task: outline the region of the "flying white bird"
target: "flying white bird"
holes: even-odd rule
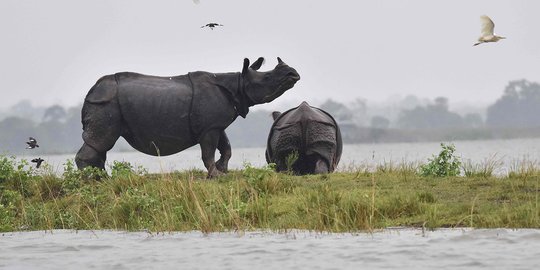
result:
[[[194,5],[195,4],[199,4],[200,2],[200,0],[193,0]]]
[[[494,28],[495,26],[493,22],[488,16],[484,15],[480,17],[480,18],[482,26],[481,27],[481,35],[478,39],[478,42],[473,45],[474,46],[478,45],[482,43],[492,42],[496,42],[500,40],[501,39],[505,39],[505,37],[494,35]]]

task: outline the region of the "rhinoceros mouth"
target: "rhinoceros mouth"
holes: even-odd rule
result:
[[[276,91],[264,97],[264,102],[269,102],[275,99],[283,94],[283,93],[292,88],[299,79],[298,75],[295,76],[287,77],[280,83],[276,89]]]
[[[298,80],[299,80],[299,76],[294,76],[296,77],[289,77],[284,80],[279,86],[278,90],[284,92],[287,90],[293,87]]]

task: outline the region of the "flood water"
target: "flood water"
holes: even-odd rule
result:
[[[318,233],[302,231],[294,231],[286,233],[253,232],[239,233],[214,233],[207,235],[197,232],[154,234],[143,232],[85,231],[68,231],[64,230],[4,233],[0,237],[0,268],[5,269],[537,269],[540,264],[540,230],[478,229],[442,229],[424,232],[420,229],[389,229],[378,232],[370,233],[342,234]]]
[[[469,160],[474,163],[479,164],[491,160],[500,161],[501,165],[495,173],[502,174],[511,169],[516,163],[524,160],[535,161],[540,161],[540,138],[532,139],[486,140],[464,141],[453,142],[456,148],[456,155],[461,157],[463,161]],[[390,162],[397,164],[401,162],[423,162],[441,151],[440,142],[424,142],[422,143],[393,143],[344,145],[342,157],[338,169],[346,170],[352,167],[364,164],[372,165]],[[140,165],[152,173],[169,172],[194,168],[205,169],[201,159],[200,146],[195,146],[175,155],[160,157],[154,157],[138,152],[109,152],[107,159],[109,165],[115,160],[129,162],[134,165]],[[232,147],[233,154],[228,167],[234,169],[240,169],[247,162],[254,166],[266,166],[265,153],[265,148],[238,148]],[[63,166],[67,159],[73,159],[76,154],[44,156],[45,162],[52,166],[53,170],[62,172]],[[33,159],[29,156],[20,158]]]

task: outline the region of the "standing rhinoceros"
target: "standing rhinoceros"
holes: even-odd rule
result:
[[[196,144],[200,144],[204,164],[208,171],[208,177],[213,177],[227,171],[228,162],[231,156],[231,149],[228,138],[224,131],[239,115],[245,118],[250,106],[270,102],[294,86],[300,77],[294,68],[288,66],[278,56],[278,64],[274,69],[266,72],[257,71],[265,60],[261,57],[250,66],[248,58],[244,59],[242,72],[227,73],[192,72],[185,75],[170,77],[159,77],[125,72],[105,76],[99,79],[86,96],[82,110],[83,137],[84,143],[75,158],[79,170],[91,166],[104,169],[107,151],[111,149],[121,135],[131,146],[144,153],[156,156],[164,156],[177,153]],[[214,156],[217,148],[222,156],[216,163]]]
[[[274,121],[269,134],[266,153],[266,159],[268,163],[275,163],[277,171],[284,171],[290,169],[297,174],[309,174],[328,173],[334,171],[338,164],[342,153],[342,140],[340,131],[336,122],[330,114],[318,108],[310,106],[305,100],[297,107],[289,110],[283,113],[275,112],[273,114]],[[297,156],[296,161],[286,159],[290,159],[296,154]],[[292,169],[287,167],[292,165]],[[286,164],[292,162],[292,164]]]

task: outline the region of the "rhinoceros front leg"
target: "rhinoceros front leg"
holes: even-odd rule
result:
[[[106,152],[99,152],[89,145],[85,143],[83,145],[77,153],[75,159],[76,164],[79,169],[83,169],[90,166],[92,167],[99,168],[105,171]]]
[[[228,173],[228,163],[232,155],[232,153],[230,143],[226,134],[224,130],[222,130],[220,135],[217,147],[220,153],[220,157],[218,161],[216,163],[216,168],[220,171],[224,173]]]
[[[213,178],[224,174],[218,170],[216,166],[215,159],[215,153],[220,137],[221,130],[210,130],[203,135],[200,140],[201,151],[202,157],[203,162],[208,171],[207,178]]]

